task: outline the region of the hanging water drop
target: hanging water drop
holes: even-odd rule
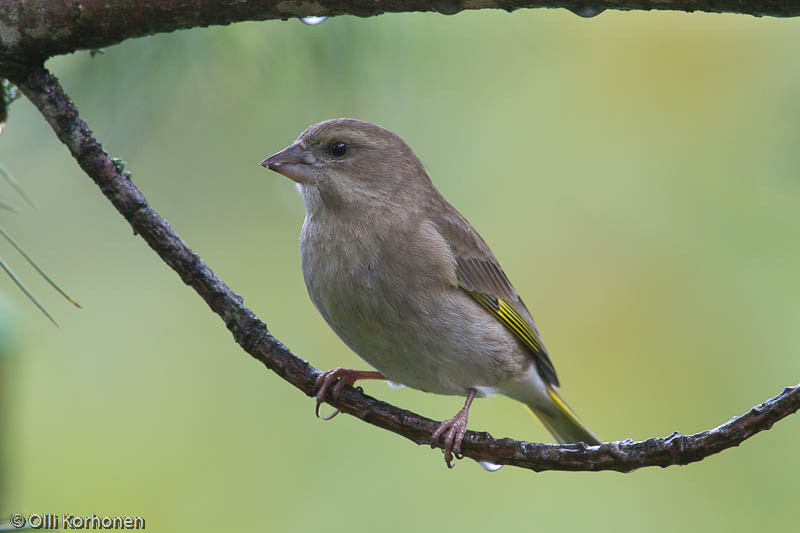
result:
[[[601,8],[592,6],[579,6],[581,7],[570,8],[566,8],[575,14],[583,18],[591,18],[596,16],[605,11],[605,8]]]
[[[330,17],[326,16],[307,16],[299,18],[300,21],[305,24],[311,26],[319,25]]]
[[[494,464],[489,462],[483,461],[478,461],[478,462],[482,468],[489,472],[495,472],[502,468],[502,465]]]

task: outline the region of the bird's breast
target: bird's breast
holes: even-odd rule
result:
[[[437,269],[446,269],[446,262],[431,260],[419,246],[425,235],[412,240],[401,238],[389,242],[364,235],[360,238],[331,231],[327,225],[322,227],[307,219],[301,237],[301,256],[303,275],[311,300],[334,331],[352,350],[391,380],[417,389],[445,394],[464,394],[467,389],[477,386],[493,386],[506,371],[518,343],[506,331],[444,273],[437,273]]]
[[[331,231],[329,227],[320,227],[307,219],[303,227],[300,250],[303,275],[311,300],[334,330],[341,335],[340,331],[351,329],[355,326],[373,321],[381,314],[380,283],[381,254],[379,245],[367,239],[354,239],[348,235]]]

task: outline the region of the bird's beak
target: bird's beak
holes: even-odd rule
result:
[[[270,170],[280,173],[298,183],[308,183],[314,180],[315,176],[314,164],[316,160],[310,152],[302,148],[299,143],[295,143],[262,161],[260,165]]]

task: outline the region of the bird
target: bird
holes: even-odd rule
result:
[[[260,165],[295,181],[307,210],[300,236],[301,269],[310,299],[335,334],[375,370],[337,368],[321,373],[316,383],[316,415],[330,388],[333,398],[357,381],[371,379],[385,380],[430,393],[465,397],[465,403],[455,416],[440,423],[431,434],[431,445],[440,443],[448,466],[460,453],[473,399],[499,393],[526,404],[558,442],[598,445],[601,441],[588,429],[556,391],[560,381],[531,314],[479,232],[437,190],[419,159],[398,135],[373,123],[351,118],[335,118],[310,125],[291,145],[263,160]]]

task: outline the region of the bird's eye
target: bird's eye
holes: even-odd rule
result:
[[[330,149],[331,153],[336,157],[340,157],[345,155],[347,151],[347,144],[343,142],[336,142],[330,145]]]

